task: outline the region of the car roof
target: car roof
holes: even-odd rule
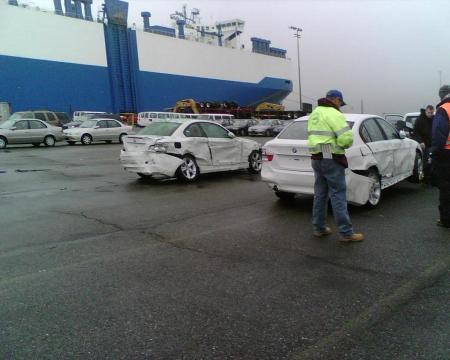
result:
[[[407,113],[404,115],[405,117],[410,116],[419,116],[420,114],[420,112],[410,112],[412,113]]]
[[[370,118],[374,118],[374,117],[383,119],[380,116],[371,114],[357,114],[347,113],[343,113],[343,114],[347,121],[349,121],[355,123],[359,123],[366,119]],[[304,116],[302,117],[295,120],[296,121],[304,121],[308,120],[309,116]]]

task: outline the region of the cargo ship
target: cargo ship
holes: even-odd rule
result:
[[[245,49],[241,42],[245,22],[239,19],[218,22],[209,25],[201,23],[198,9],[188,12],[186,8],[171,15],[172,26],[150,25],[151,13],[146,11],[141,12],[143,27],[128,24],[128,3],[120,0],[105,0],[101,11],[93,17],[91,8],[93,0],[54,0],[54,9],[46,11],[14,0],[0,0],[0,101],[9,102],[13,110],[46,109],[69,112],[80,110],[119,112],[161,111],[173,106],[178,100],[188,98],[217,101],[232,101],[244,106],[255,106],[262,102],[280,103],[292,90],[291,65],[285,50],[271,47],[269,40],[255,37],[251,38],[252,49]]]

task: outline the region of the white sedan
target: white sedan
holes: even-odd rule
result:
[[[162,122],[152,122],[145,128],[135,135],[125,137],[120,156],[121,161],[125,170],[136,173],[142,177],[166,178],[177,177],[185,181],[194,181],[202,173],[242,169],[246,168],[252,173],[259,173],[262,165],[260,146],[257,142],[248,139],[236,138],[233,133],[213,122],[197,120],[170,120]]]
[[[408,178],[413,182],[419,182],[423,176],[422,152],[419,145],[416,141],[406,138],[403,132],[398,132],[393,126],[383,119],[375,115],[359,114],[344,114],[348,123],[352,128],[354,139],[353,145],[346,151],[349,167],[346,171],[347,193],[348,202],[358,205],[365,205],[375,206],[379,203],[381,196],[381,190]],[[262,178],[276,194],[279,198],[289,198],[297,194],[314,194],[314,174],[307,145],[307,123],[308,117],[303,117],[295,121],[281,132],[277,138],[266,143],[263,148],[263,155]]]
[[[122,143],[124,135],[125,136],[134,132],[131,126],[125,125],[114,119],[109,119],[102,118],[98,119],[92,119],[84,121],[79,127],[72,128],[64,130],[64,134],[67,142],[71,145],[75,144],[76,142],[80,142],[85,146],[97,141],[104,141],[108,143],[115,141]]]

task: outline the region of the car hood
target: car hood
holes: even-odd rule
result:
[[[250,130],[266,130],[272,127],[271,125],[255,125],[257,126],[253,126],[248,129]]]

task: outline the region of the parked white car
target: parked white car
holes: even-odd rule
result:
[[[88,145],[93,142],[102,141],[109,143],[113,141],[123,142],[123,137],[134,132],[131,126],[122,124],[122,123],[114,119],[102,119],[92,119],[84,121],[79,127],[72,128],[64,130],[64,134],[67,142],[71,145],[75,144],[76,142],[80,142],[84,145]]]
[[[368,204],[375,207],[380,201],[382,190],[409,177],[414,182],[419,182],[423,176],[422,152],[419,145],[416,141],[406,138],[403,132],[399,132],[383,118],[374,115],[360,114],[344,114],[348,123],[352,128],[354,139],[353,145],[346,151],[349,167],[346,171],[347,193],[348,202],[358,205]],[[295,121],[281,132],[278,137],[266,143],[263,148],[262,180],[266,182],[279,198],[287,198],[292,197],[296,194],[314,194],[314,174],[307,145],[307,123],[308,117],[303,117]]]
[[[8,144],[32,144],[37,147],[42,143],[46,146],[49,147],[55,146],[55,143],[64,139],[62,128],[60,127],[53,126],[43,121],[36,119],[11,119],[10,119],[0,123],[0,149],[6,148]]]
[[[239,138],[219,124],[209,121],[179,119],[151,123],[137,134],[132,136],[127,136],[124,141],[120,156],[121,161],[125,170],[136,173],[142,177],[166,178],[177,177],[185,181],[194,181],[202,173],[206,173],[231,170],[243,169],[247,168],[251,173],[259,173],[262,165],[260,146],[257,142],[251,140]]]

